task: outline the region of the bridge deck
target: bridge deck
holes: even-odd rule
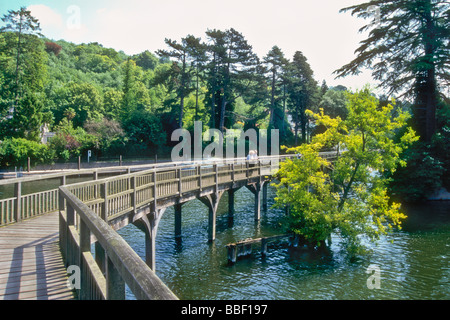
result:
[[[73,292],[66,286],[67,275],[59,248],[58,211],[49,214],[0,228],[0,300],[65,300],[74,299]]]

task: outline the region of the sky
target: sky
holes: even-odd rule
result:
[[[354,53],[360,41],[368,35],[359,33],[358,29],[367,22],[348,13],[339,13],[339,9],[366,1],[359,0],[174,0],[52,0],[0,0],[0,16],[6,14],[8,10],[16,10],[26,6],[40,22],[43,35],[56,41],[62,39],[78,44],[82,43],[97,42],[108,48],[113,48],[131,55],[147,50],[154,52],[159,49],[166,49],[165,38],[173,39],[178,41],[189,34],[205,39],[205,30],[216,29],[224,30],[232,28],[243,34],[255,52],[262,59],[275,44],[281,48],[287,58],[291,59],[296,51],[301,51],[308,60],[314,73],[314,77],[320,84],[324,79],[329,86],[343,85],[353,90],[359,89],[368,83],[376,85],[367,71],[357,76],[336,79],[332,72],[356,58]]]

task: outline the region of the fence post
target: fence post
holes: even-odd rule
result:
[[[157,210],[157,172],[155,168],[153,171],[154,176],[153,193],[153,207],[152,209],[156,214]]]
[[[82,277],[81,276],[80,292],[80,296],[81,300],[86,300],[90,298],[89,295],[90,290],[89,283],[89,278],[86,264],[84,260],[84,252],[90,252],[91,248],[91,243],[90,239],[91,237],[89,229],[81,217],[80,216],[79,227],[79,241],[80,245],[79,254],[80,270]]]
[[[108,182],[103,182],[105,183],[100,184],[100,197],[104,200],[102,204],[102,208],[101,217],[104,221],[107,221],[108,209],[109,211],[108,204]]]
[[[134,190],[133,191],[131,194],[131,202],[130,204],[133,209],[135,215],[137,211],[137,203],[136,199],[137,195],[136,184],[136,176],[132,176],[130,179],[130,189]]]
[[[201,193],[202,189],[202,176],[201,165],[199,164],[198,163],[197,167],[199,179],[199,190]]]
[[[178,178],[178,185],[179,195],[181,198],[182,194],[182,173],[181,168],[178,168],[177,172]]]

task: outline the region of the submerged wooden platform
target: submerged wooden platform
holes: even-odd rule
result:
[[[74,299],[74,295],[67,285],[67,275],[59,248],[59,228],[58,212],[55,212],[0,228],[0,300],[67,300]]]

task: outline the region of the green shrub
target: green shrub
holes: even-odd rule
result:
[[[0,146],[0,165],[3,167],[18,166],[27,167],[28,156],[30,158],[32,165],[48,163],[52,162],[54,155],[53,151],[47,147],[47,146],[34,141],[27,140],[23,138],[11,138],[3,141]]]

